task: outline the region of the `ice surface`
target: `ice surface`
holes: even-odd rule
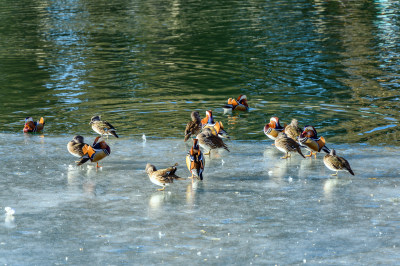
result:
[[[331,177],[332,172],[323,165],[321,154],[317,159],[304,159],[294,153],[289,160],[279,159],[282,155],[268,140],[255,142],[227,141],[231,152],[219,151],[206,158],[206,165],[203,183],[179,180],[161,192],[149,180],[144,170],[148,162],[161,169],[179,162],[177,174],[183,177],[190,176],[185,164],[185,157],[191,142],[185,143],[180,139],[154,139],[148,137],[145,146],[142,139],[111,138],[107,141],[111,147],[111,155],[100,162],[100,170],[89,163],[80,167],[74,165],[75,158],[67,152],[66,145],[72,136],[53,136],[0,134],[1,148],[1,208],[11,207],[16,211],[11,221],[4,215],[4,224],[0,228],[0,264],[46,265],[51,264],[97,264],[108,265],[131,264],[201,264],[205,262],[213,264],[336,264],[396,264],[400,259],[400,224],[398,179],[400,170],[398,164],[400,157],[396,148],[361,145],[334,145],[337,153],[349,160],[356,177],[340,171],[338,179]],[[93,138],[87,137],[87,142],[91,142]]]

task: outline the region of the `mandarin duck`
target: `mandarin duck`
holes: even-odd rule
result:
[[[228,134],[224,129],[223,123],[220,121],[218,122],[217,122],[213,125],[209,125],[209,124],[204,127],[205,128],[209,128],[213,135],[217,136],[221,138],[226,138],[230,139],[229,135]]]
[[[204,170],[205,162],[203,155],[198,144],[198,139],[194,139],[192,148],[191,148],[186,157],[186,162],[188,169],[192,175],[191,174],[192,181],[195,176],[198,179],[203,180],[203,176],[202,174]]]
[[[325,145],[325,140],[322,136],[318,138],[316,129],[312,126],[306,125],[308,126],[305,126],[303,131],[298,138],[298,141],[300,145],[310,151],[310,154],[305,156],[310,158],[313,154],[314,155],[316,159],[317,152],[319,152],[322,150],[327,153],[329,153],[330,149],[326,146]]]
[[[338,171],[348,171],[351,175],[355,175],[351,168],[349,162],[345,159],[336,155],[336,150],[332,149],[329,154],[325,155],[323,161],[326,167],[331,170],[337,172],[334,174],[332,174],[332,176],[336,176],[338,175]]]
[[[228,105],[227,103],[224,107],[223,105],[224,111],[230,111],[248,111],[249,109],[248,102],[247,104],[247,99],[246,95],[238,95],[240,96],[236,99],[238,100],[231,98],[228,99]]]
[[[283,159],[288,159],[286,158],[291,157],[290,152],[296,152],[300,154],[304,159],[305,157],[302,153],[300,148],[300,144],[299,144],[294,140],[286,135],[284,132],[280,132],[275,140],[275,147],[286,154],[284,157],[280,157]]]
[[[159,186],[162,186],[163,188],[157,190],[161,191],[165,190],[165,186],[170,185],[168,184],[173,183],[174,179],[177,180],[183,180],[186,178],[182,178],[174,174],[177,170],[176,166],[178,165],[177,163],[174,165],[165,169],[163,169],[157,170],[155,166],[149,163],[147,163],[146,168],[145,170],[148,175],[151,182]]]
[[[99,168],[98,161],[99,161],[106,157],[110,155],[111,151],[111,150],[107,143],[103,140],[99,142],[97,141],[102,137],[98,136],[94,141],[92,146],[85,144],[82,148],[83,156],[81,156],[81,160],[76,164],[79,166],[85,163],[89,160],[92,162],[96,162],[97,163],[96,167]]]
[[[202,127],[206,126],[208,124],[215,124],[214,119],[212,114],[212,110],[207,110],[206,113],[206,117],[202,119],[201,120]]]
[[[208,151],[209,152],[203,154],[206,155],[210,155],[211,150],[214,149],[223,148],[229,152],[228,148],[221,138],[216,136],[212,134],[211,130],[208,128],[204,128],[201,133],[197,135],[198,142],[201,147]]]
[[[206,117],[201,120],[202,126],[204,128],[208,128],[211,130],[212,134],[221,138],[230,138],[228,135],[228,134],[224,129],[222,122],[215,122],[211,110],[207,110],[209,111],[206,111]]]
[[[118,135],[116,134],[116,130],[109,122],[101,120],[101,116],[94,116],[91,118],[91,122],[89,123],[94,131],[102,136],[105,135],[107,135],[107,139],[109,135],[112,135],[118,138]]]
[[[192,121],[188,122],[186,126],[185,133],[184,141],[186,142],[191,136],[192,135],[196,136],[201,132],[202,126],[200,115],[197,111],[193,111],[191,114],[191,117]]]
[[[298,124],[298,120],[293,118],[290,124],[286,126],[284,131],[286,135],[296,141],[298,140],[298,138],[302,132],[302,131]]]
[[[85,155],[83,151],[83,147],[88,144],[84,143],[84,137],[77,135],[78,136],[74,136],[74,138],[70,141],[68,142],[67,147],[68,150],[72,155],[77,157],[81,157]]]
[[[44,119],[42,116],[39,121],[35,122],[34,122],[32,117],[26,117],[25,120],[25,124],[23,130],[24,133],[34,132],[38,132],[43,130],[45,123]]]
[[[279,133],[284,131],[284,127],[279,123],[279,118],[277,117],[271,117],[269,123],[265,125],[264,130],[264,134],[271,139],[274,140],[276,139]]]

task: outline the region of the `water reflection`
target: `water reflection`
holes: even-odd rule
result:
[[[33,116],[44,115],[47,119],[46,132],[53,134],[84,134],[92,132],[85,122],[94,114],[104,114],[117,125],[120,133],[126,136],[171,137],[180,139],[190,111],[213,109],[216,115],[223,113],[222,106],[230,95],[246,94],[253,109],[247,114],[228,114],[220,119],[228,128],[233,139],[261,140],[265,138],[260,130],[268,117],[277,114],[284,122],[296,117],[302,124],[314,124],[332,143],[363,142],[397,144],[397,130],[398,100],[399,58],[398,5],[397,1],[278,1],[268,2],[219,1],[210,5],[209,1],[189,1],[184,4],[175,0],[164,2],[119,0],[111,2],[95,2],[91,0],[56,1],[40,1],[31,2],[7,3],[0,13],[0,21],[9,26],[0,28],[0,38],[8,40],[1,52],[0,77],[3,86],[0,92],[0,120],[7,132],[19,132],[21,126],[17,122],[28,114]],[[378,131],[370,131],[376,128],[383,128]]]

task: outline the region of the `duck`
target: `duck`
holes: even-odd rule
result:
[[[43,130],[45,123],[44,119],[42,116],[39,121],[35,122],[34,122],[32,117],[26,117],[25,120],[25,124],[23,130],[24,133],[30,133],[39,132]]]
[[[287,136],[296,141],[298,140],[298,138],[302,132],[301,128],[299,126],[298,120],[293,118],[290,124],[286,126],[284,131]]]
[[[190,178],[193,180],[194,176],[195,177],[200,180],[203,180],[203,173],[205,165],[205,161],[203,155],[201,151],[198,143],[198,139],[194,139],[192,148],[191,148],[186,157],[186,162],[189,172],[192,174]]]
[[[206,117],[201,120],[202,126],[202,128],[208,128],[211,130],[212,134],[221,138],[230,138],[227,132],[224,128],[223,123],[219,121],[220,122],[215,122],[212,114],[212,110],[208,110],[207,112],[206,110]]]
[[[203,128],[202,132],[201,133],[197,135],[198,142],[201,147],[206,150],[208,150],[209,151],[203,154],[206,155],[210,155],[211,150],[214,149],[223,148],[229,152],[229,150],[227,146],[221,138],[212,134],[211,130],[208,128]]]
[[[199,112],[195,111],[194,110],[191,114],[191,117],[192,121],[188,122],[185,129],[185,134],[184,141],[186,142],[192,135],[197,136],[201,131],[202,127],[201,118]]]
[[[296,141],[289,137],[283,132],[280,132],[275,140],[275,147],[286,154],[284,157],[280,157],[283,159],[288,159],[286,158],[291,157],[290,152],[296,152],[300,154],[304,159],[305,157],[301,151],[300,144],[296,142]]]
[[[70,153],[71,154],[76,157],[81,157],[85,155],[83,151],[83,147],[88,144],[84,143],[84,137],[77,135],[78,136],[74,136],[72,140],[68,142],[67,147],[67,148]]]
[[[91,118],[91,122],[89,123],[94,131],[102,136],[105,135],[106,135],[108,139],[109,134],[110,135],[112,135],[116,137],[116,138],[120,138],[119,137],[116,133],[116,130],[109,122],[101,120],[101,116],[94,116]]]
[[[355,175],[353,171],[350,166],[349,162],[344,158],[336,155],[336,150],[332,149],[329,154],[326,154],[323,159],[323,161],[325,165],[329,170],[336,171],[336,173],[331,175],[333,176],[337,176],[339,171],[348,171],[351,175]]]
[[[214,119],[212,114],[212,110],[207,110],[206,113],[206,117],[202,119],[201,120],[202,127],[206,126],[207,124],[211,124],[211,125],[215,124]]]
[[[249,109],[248,102],[247,104],[247,99],[246,95],[238,95],[240,96],[236,99],[230,98],[228,99],[228,103],[224,106],[223,107],[224,111],[248,111]]]
[[[279,118],[277,117],[271,117],[269,123],[265,125],[264,130],[264,134],[271,139],[274,140],[276,139],[279,133],[280,132],[284,132],[284,127],[280,125]]]
[[[330,153],[330,149],[326,146],[326,142],[324,138],[322,136],[318,138],[316,129],[312,126],[308,125],[304,127],[303,131],[298,138],[298,143],[303,147],[310,151],[310,154],[304,156],[309,157],[313,155],[316,157],[318,152],[323,151],[326,153]]]
[[[221,138],[225,138],[230,139],[230,137],[227,132],[224,128],[223,124],[220,120],[219,122],[215,122],[215,124],[211,125],[209,124],[204,127],[205,128],[209,128],[213,135],[217,136]]]
[[[157,170],[155,166],[152,164],[148,163],[146,164],[146,168],[145,170],[148,175],[151,182],[159,186],[162,186],[162,188],[157,190],[162,191],[166,189],[164,188],[175,180],[183,180],[186,178],[182,178],[174,174],[177,170],[177,163],[174,165],[165,169],[163,169]]]
[[[82,148],[83,156],[81,156],[81,160],[77,162],[78,167],[79,166],[85,163],[90,160],[92,162],[97,162],[96,167],[98,168],[100,167],[98,163],[98,162],[111,154],[111,150],[108,144],[103,140],[99,142],[98,141],[101,137],[102,136],[97,136],[99,137],[96,137],[92,145],[85,144]]]

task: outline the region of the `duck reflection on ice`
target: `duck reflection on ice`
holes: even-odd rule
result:
[[[201,181],[196,180],[196,181],[189,183],[186,189],[186,203],[191,207],[193,207],[196,203],[196,195],[199,188],[203,186],[204,183]]]
[[[76,189],[81,183],[83,191],[88,195],[91,196],[96,196],[96,183],[95,181],[91,179],[91,175],[95,176],[97,171],[102,171],[101,167],[100,169],[99,169],[94,166],[88,165],[86,166],[87,170],[86,175],[84,180],[82,180],[78,177],[82,176],[82,170],[81,172],[83,166],[69,165],[68,167],[67,174],[67,178],[68,186],[71,188],[75,187]]]
[[[349,179],[343,179],[333,178],[329,178],[324,182],[323,189],[325,198],[330,199],[328,198],[332,198],[332,193],[333,195],[334,190],[338,189],[339,187],[343,187],[351,183],[352,181]]]
[[[16,226],[15,223],[15,216],[14,218],[15,210],[13,208],[9,207],[6,207],[4,208],[5,212],[5,222],[4,220],[5,227],[10,228],[14,228]]]
[[[148,204],[148,213],[150,217],[155,218],[162,217],[164,212],[163,211],[163,205],[167,202],[171,200],[171,194],[173,194],[169,191],[163,191],[161,192],[157,192],[152,194],[149,199]]]
[[[277,157],[272,155],[278,152],[276,149],[271,149],[269,146],[264,152],[263,157],[264,155],[264,159],[265,171],[268,176],[272,178],[276,178],[280,179],[284,178],[287,174],[288,170],[288,165],[290,162],[290,160],[281,160],[278,156],[278,160]]]
[[[70,164],[68,167],[67,172],[67,181],[69,186],[76,186],[78,183],[78,177],[80,174],[79,168],[74,165]]]
[[[83,191],[89,196],[95,197],[96,195],[96,182],[90,179],[87,179],[82,185]]]

